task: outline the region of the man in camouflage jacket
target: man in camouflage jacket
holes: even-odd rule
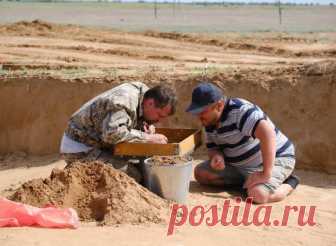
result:
[[[177,102],[175,92],[171,89],[165,86],[156,86],[150,89],[144,84],[140,82],[131,82],[122,84],[103,93],[90,100],[71,116],[62,139],[60,151],[68,165],[78,160],[88,160],[86,161],[100,160],[110,163],[116,168],[126,172],[140,182],[141,177],[137,171],[133,168],[123,159],[113,156],[113,146],[118,143],[123,142],[134,142],[167,143],[167,138],[161,134],[156,134],[152,124],[158,122],[174,113]]]

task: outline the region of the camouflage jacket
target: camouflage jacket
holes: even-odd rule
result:
[[[144,94],[148,89],[146,85],[140,82],[133,82],[122,84],[103,93],[90,100],[71,116],[66,129],[65,134],[72,139],[90,146],[94,146],[100,148],[108,148],[120,142],[136,142],[144,141],[144,133],[140,130],[142,127],[144,122],[142,112],[142,102]]]

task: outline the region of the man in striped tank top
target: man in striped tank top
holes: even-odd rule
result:
[[[227,98],[218,87],[210,83],[203,82],[194,89],[192,95],[192,102],[186,111],[191,113],[197,117],[205,128],[206,136],[206,145],[208,150],[209,160],[198,165],[195,169],[195,177],[198,182],[202,184],[222,186],[226,186],[239,185],[246,189],[249,197],[252,197],[255,203],[265,203],[281,201],[296,188],[299,182],[298,177],[292,174],[295,166],[295,151],[293,143],[277,128],[266,114],[256,105],[246,100],[238,98]]]

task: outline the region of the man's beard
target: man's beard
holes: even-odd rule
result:
[[[215,119],[214,119],[204,122],[201,120],[202,125],[206,127],[209,126],[216,125],[217,124],[217,120]]]
[[[157,123],[158,123],[158,120],[153,121],[155,120],[145,120],[146,123],[150,125]]]

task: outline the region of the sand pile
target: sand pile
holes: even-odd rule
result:
[[[57,206],[74,208],[78,213],[80,218],[85,221],[98,221],[108,225],[117,224],[134,224],[150,222],[151,223],[159,223],[164,221],[167,215],[168,209],[168,202],[162,199],[135,182],[136,181],[123,173],[101,162],[95,162],[83,163],[77,162],[70,167],[64,170],[54,169],[49,178],[32,180],[25,183],[9,198],[13,200],[41,207],[47,204],[53,204]]]

